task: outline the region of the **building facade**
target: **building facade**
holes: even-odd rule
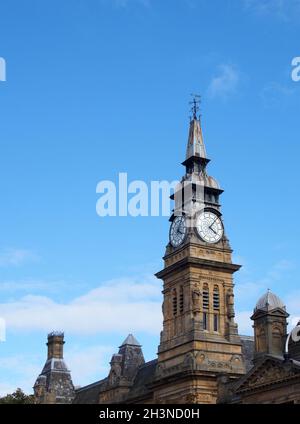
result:
[[[181,183],[176,189],[173,198],[175,206],[171,217],[169,238],[164,258],[164,268],[155,275],[163,282],[163,324],[157,358],[151,362],[145,363],[141,347],[133,335],[129,335],[111,360],[109,374],[105,379],[74,391],[70,374],[63,365],[59,371],[55,358],[62,362],[62,351],[48,353],[48,360],[34,387],[37,403],[97,403],[193,404],[286,402],[300,402],[300,351],[298,342],[291,358],[284,356],[284,346],[287,335],[287,313],[283,304],[277,296],[269,292],[258,301],[252,317],[254,324],[254,338],[239,335],[235,317],[233,276],[241,267],[232,261],[232,249],[227,235],[220,202],[223,191],[216,179],[208,174],[207,168],[210,161],[207,157],[200,120],[197,116],[197,106],[195,102],[189,129],[186,155],[183,165],[185,170]]]

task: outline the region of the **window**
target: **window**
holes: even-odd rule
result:
[[[177,314],[177,292],[175,288],[173,291],[173,315],[176,316]]]
[[[181,315],[184,311],[184,293],[183,288],[181,285],[180,290],[179,306],[180,311]]]
[[[208,316],[207,312],[204,312],[203,315],[203,330],[208,330]]]
[[[216,286],[214,287],[213,298],[213,306],[214,310],[219,310],[220,306],[220,301],[219,290],[218,286]]]
[[[214,314],[214,331],[217,332],[218,332],[219,326],[219,322],[218,315],[216,314]]]
[[[208,286],[206,285],[204,285],[203,290],[203,309],[209,309],[209,293]]]

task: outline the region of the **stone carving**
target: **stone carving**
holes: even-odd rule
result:
[[[186,396],[186,403],[189,404],[193,404],[210,403],[211,401],[211,396],[207,394],[196,393],[195,391],[195,393],[191,393]]]
[[[118,370],[112,369],[109,376],[109,381],[110,385],[114,386],[114,385],[118,384],[118,383],[120,379],[120,372],[116,371]]]
[[[276,367],[271,365],[265,369],[260,373],[260,369],[251,377],[249,379],[240,389],[245,390],[248,388],[256,388],[268,384],[276,383],[280,381],[288,378],[294,375],[293,370]]]
[[[197,357],[196,355],[196,360],[197,364],[201,364],[200,365],[204,363],[206,360],[206,354],[205,356],[204,352],[198,352]]]
[[[232,289],[229,289],[227,293],[227,310],[228,318],[232,321],[235,316],[234,305],[234,294]]]
[[[225,370],[223,369],[230,370],[232,368],[230,364],[226,362],[218,361],[208,361],[208,363],[209,367],[220,370]]]
[[[111,386],[117,385],[119,381],[122,374],[122,366],[121,368],[122,360],[122,355],[116,354],[115,353],[112,357],[111,363],[111,367],[108,379],[108,384]]]
[[[196,312],[200,312],[201,308],[201,304],[202,294],[199,289],[194,289],[192,293],[193,309]]]
[[[244,366],[243,361],[241,356],[237,355],[233,355],[230,361],[231,367],[231,369],[236,369],[243,368]]]
[[[184,366],[189,368],[194,369],[196,368],[196,361],[194,355],[192,353],[188,353],[185,357],[184,360]]]
[[[166,366],[164,365],[166,364],[158,364],[156,367],[155,374],[156,378],[160,378],[164,374]]]

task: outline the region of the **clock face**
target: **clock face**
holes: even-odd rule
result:
[[[183,216],[179,216],[174,219],[174,220],[171,225],[170,232],[170,241],[173,247],[179,247],[183,242],[186,236],[187,232],[186,222],[184,217]]]
[[[203,240],[209,243],[216,243],[220,241],[223,235],[223,226],[220,218],[212,212],[206,211],[200,214],[197,219],[196,227],[199,235]]]

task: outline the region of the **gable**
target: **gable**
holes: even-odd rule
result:
[[[291,362],[287,363],[280,359],[275,359],[267,358],[262,362],[253,367],[248,374],[244,377],[240,383],[236,388],[235,393],[240,393],[252,390],[258,390],[263,387],[270,385],[275,385],[294,378],[299,378],[300,382],[300,368]]]
[[[259,310],[255,311],[251,318],[252,320],[255,319],[263,318],[267,316],[280,317],[288,317],[288,314],[283,310],[279,308],[275,308],[271,310]]]

